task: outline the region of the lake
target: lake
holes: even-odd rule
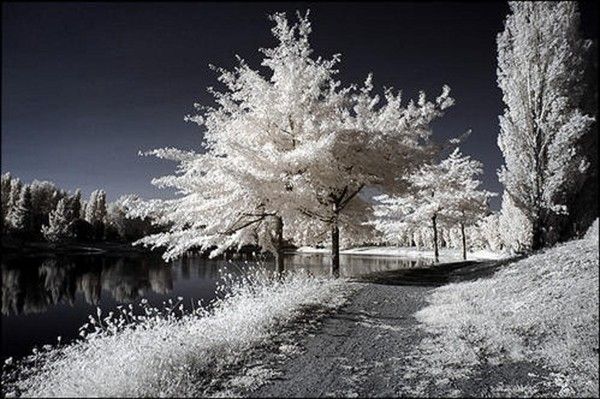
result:
[[[64,344],[78,337],[79,327],[88,321],[88,315],[96,313],[96,307],[101,307],[105,313],[123,304],[138,303],[144,297],[153,306],[161,307],[164,301],[182,296],[185,305],[202,300],[204,304],[215,298],[215,288],[220,278],[219,269],[225,268],[232,273],[243,273],[244,268],[258,262],[253,257],[241,255],[232,260],[189,257],[171,262],[164,262],[159,256],[138,254],[127,256],[115,256],[94,254],[47,257],[3,256],[1,265],[2,283],[2,360],[8,357],[18,358],[31,353],[32,347],[55,343],[60,335]],[[353,277],[374,272],[415,267],[428,262],[392,257],[349,255],[340,255],[341,277]],[[325,254],[290,254],[285,257],[286,270],[306,269],[315,275],[329,275],[329,256]],[[261,267],[274,268],[272,261],[261,261]]]

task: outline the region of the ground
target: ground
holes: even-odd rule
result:
[[[561,395],[560,382],[545,383],[554,379],[553,369],[544,362],[526,359],[494,362],[484,352],[480,352],[478,361],[469,365],[467,374],[461,375],[461,369],[445,364],[437,370],[435,365],[424,363],[424,355],[417,350],[430,337],[423,324],[416,316],[419,310],[426,308],[436,287],[492,276],[499,269],[518,263],[514,260],[456,263],[439,266],[435,268],[385,272],[370,276],[368,280],[354,283],[356,292],[351,301],[334,315],[325,319],[318,330],[300,339],[300,347],[284,362],[273,362],[267,356],[256,363],[264,365],[278,364],[271,372],[267,382],[242,393],[252,397],[297,397],[434,396],[477,397],[502,396]]]
[[[402,380],[398,363],[402,363],[410,348],[418,343],[421,335],[415,327],[416,323],[412,315],[418,309],[424,305],[423,299],[429,288],[420,286],[406,287],[363,284],[351,303],[338,313],[325,321],[318,335],[308,338],[304,344],[305,351],[293,360],[282,367],[280,377],[250,394],[257,397],[314,397],[333,396],[337,397],[368,396],[398,396],[399,390],[398,383]]]

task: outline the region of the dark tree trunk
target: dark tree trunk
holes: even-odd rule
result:
[[[276,232],[275,243],[276,249],[275,256],[276,270],[278,275],[281,276],[284,271],[284,265],[283,242],[283,221],[281,217],[275,217],[275,234]]]
[[[463,256],[463,260],[467,260],[466,238],[465,231],[465,227],[464,222],[461,222],[461,226],[462,242]]]
[[[338,223],[336,218],[332,224],[331,229],[331,238],[332,242],[331,253],[331,275],[336,278],[340,276],[339,248],[339,230]]]
[[[539,212],[538,219],[533,222],[532,231],[532,245],[531,249],[534,251],[544,248],[546,245],[546,238],[544,230],[545,224],[545,218],[542,212]]]
[[[438,240],[437,223],[436,218],[437,220],[437,215],[432,216],[433,231],[434,235],[433,237],[434,251],[434,260],[436,263],[439,262],[439,257]]]

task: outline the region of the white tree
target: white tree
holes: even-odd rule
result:
[[[565,205],[584,180],[587,163],[579,144],[582,137],[590,127],[594,119],[580,110],[582,98],[585,54],[591,42],[582,40],[579,29],[579,14],[576,2],[510,2],[511,13],[507,18],[504,31],[498,35],[498,84],[502,91],[506,108],[500,119],[501,132],[497,142],[503,153],[505,163],[498,173],[510,200],[503,203],[516,206],[531,226],[531,241],[523,244],[534,249],[551,243],[558,238],[560,215],[568,212]]]
[[[90,194],[90,198],[85,207],[85,220],[91,224],[94,228],[94,234],[96,239],[101,239],[104,232],[104,226],[107,209],[106,208],[106,193],[102,190],[95,190]]]
[[[41,231],[44,237],[51,242],[59,242],[71,236],[70,225],[73,219],[72,211],[67,207],[67,198],[61,198],[57,204],[56,209],[50,212],[48,225],[42,226]]]
[[[372,94],[371,78],[360,91],[354,86],[343,87],[335,79],[338,54],[330,60],[314,59],[308,40],[311,29],[307,16],[298,16],[300,22],[290,26],[284,14],[275,14],[273,33],[278,42],[277,47],[260,50],[265,55],[261,65],[271,72],[266,77],[239,58],[240,64],[233,72],[218,69],[225,92],[211,90],[217,102],[217,107],[198,107],[202,114],[188,118],[205,128],[205,153],[179,151],[171,148],[153,151],[154,155],[179,162],[178,175],[153,180],[159,187],[176,187],[183,196],[174,200],[155,200],[139,204],[133,211],[134,215],[154,215],[160,223],[171,224],[171,231],[144,238],[142,244],[167,247],[166,258],[175,257],[194,246],[206,249],[214,247],[213,256],[230,247],[253,243],[278,254],[284,238],[299,243],[321,242],[331,233],[333,274],[339,272],[339,226],[357,230],[363,228],[362,224],[353,222],[354,217],[364,216],[365,203],[357,194],[367,185],[385,185],[393,181],[392,168],[406,173],[416,167],[433,152],[426,144],[429,134],[429,122],[441,114],[441,110],[452,104],[447,87],[435,102],[427,102],[423,93],[417,102],[402,107],[399,96],[386,91],[383,105],[379,105],[379,97]]]
[[[397,181],[397,176],[408,175],[432,158],[436,149],[429,141],[431,133],[430,124],[434,119],[442,115],[442,111],[453,104],[447,85],[433,103],[428,101],[422,92],[417,102],[410,101],[406,105],[402,104],[400,93],[394,94],[392,89],[386,89],[383,98],[374,93],[370,75],[359,92],[352,92],[350,96],[350,108],[329,110],[328,114],[336,116],[328,123],[320,123],[315,126],[306,123],[295,133],[299,140],[318,154],[318,158],[306,159],[296,175],[298,185],[304,195],[299,210],[306,215],[322,222],[330,229],[331,253],[331,269],[333,275],[339,275],[339,237],[340,225],[347,230],[361,224],[370,213],[371,203],[358,194],[366,187],[376,187],[383,191],[401,194],[407,187]]]
[[[19,178],[12,178],[10,182],[10,190],[8,200],[7,211],[7,215],[10,214],[11,210],[15,207],[19,200],[21,193],[23,185]],[[10,227],[10,223],[7,222],[7,226]]]
[[[30,188],[28,185],[21,186],[19,181],[12,187],[21,187],[21,189],[18,198],[9,210],[7,217],[7,224],[11,230],[23,234],[31,234],[33,212]]]
[[[85,220],[92,224],[103,221],[106,214],[106,195],[104,190],[94,190],[91,194],[85,210]]]
[[[477,232],[481,238],[482,242],[481,248],[487,248],[493,251],[500,251],[503,247],[503,243],[500,231],[500,227],[499,223],[500,215],[497,211],[488,215],[479,222],[476,227]]]
[[[6,230],[5,229],[6,223],[6,217],[8,213],[9,208],[9,204],[11,192],[11,182],[12,178],[9,172],[7,172],[1,175],[1,217],[0,221],[2,224],[2,231]]]
[[[521,253],[531,249],[532,237],[533,237],[532,224],[527,215],[518,207],[514,203],[507,191],[504,191],[502,198],[502,205],[499,217],[498,226],[501,240],[505,248],[509,251],[515,253]]]
[[[488,202],[490,198],[496,194],[479,188],[481,182],[478,177],[483,171],[481,162],[472,159],[467,155],[463,156],[457,147],[442,164],[447,163],[447,173],[442,175],[442,179],[454,180],[455,184],[449,185],[448,189],[453,190],[453,194],[450,196],[452,200],[446,204],[446,217],[454,220],[459,225],[461,233],[462,249],[463,259],[467,260],[467,246],[465,228],[477,224],[490,212]]]
[[[431,227],[433,235],[432,240],[435,261],[439,260],[439,226],[449,228],[458,223],[461,230],[463,256],[466,260],[466,240],[465,227],[473,224],[480,220],[488,211],[487,200],[494,194],[478,188],[481,182],[475,177],[482,173],[481,163],[461,154],[457,147],[447,158],[436,164],[429,164],[424,166],[416,173],[402,179],[408,184],[410,188],[405,195],[397,196],[382,195],[377,199],[382,203],[376,206],[375,213],[376,219],[372,222],[378,230],[382,231],[386,237],[392,237],[405,230],[419,230],[426,225]],[[419,239],[424,235],[420,231]],[[451,239],[449,232],[447,239]]]

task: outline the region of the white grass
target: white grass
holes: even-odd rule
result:
[[[417,351],[424,361],[413,366],[433,378],[437,375],[468,376],[477,365],[529,361],[545,366],[554,373],[543,379],[545,385],[558,389],[560,396],[587,396],[598,397],[598,332],[599,288],[598,227],[597,223],[591,228],[597,230],[587,235],[585,239],[568,242],[509,265],[488,279],[446,285],[435,290],[428,300],[430,304],[415,315],[431,335],[421,343]],[[518,392],[529,395],[538,391],[533,387],[504,387],[497,387],[499,392]]]
[[[340,254],[355,255],[384,256],[392,256],[409,258],[414,259],[420,258],[427,259],[434,259],[434,254],[433,250],[419,249],[415,247],[376,246],[375,246],[371,247],[360,247],[340,250]],[[468,260],[477,260],[500,259],[507,257],[507,254],[493,252],[488,250],[479,250],[472,252],[468,252],[467,257]],[[456,262],[462,260],[462,252],[460,249],[444,248],[440,248],[439,253],[440,263]],[[296,250],[297,253],[319,253],[328,254],[331,250],[326,248],[301,247]]]
[[[19,376],[10,385],[14,392],[8,391],[8,396],[16,394],[26,396],[205,396],[208,388],[229,366],[241,361],[251,349],[270,339],[278,330],[278,326],[291,320],[301,313],[303,307],[315,306],[336,307],[343,303],[346,286],[342,281],[317,279],[303,274],[288,276],[282,281],[269,278],[262,273],[256,272],[239,281],[228,284],[229,289],[211,310],[202,309],[176,316],[180,306],[175,302],[167,311],[168,315],[159,315],[156,310],[146,309],[145,315],[132,319],[132,312],[126,309],[118,316],[97,320],[104,326],[88,334],[85,339],[63,348],[55,348],[32,357],[13,374]],[[3,384],[8,377],[3,374]],[[224,384],[236,383],[234,379]]]

